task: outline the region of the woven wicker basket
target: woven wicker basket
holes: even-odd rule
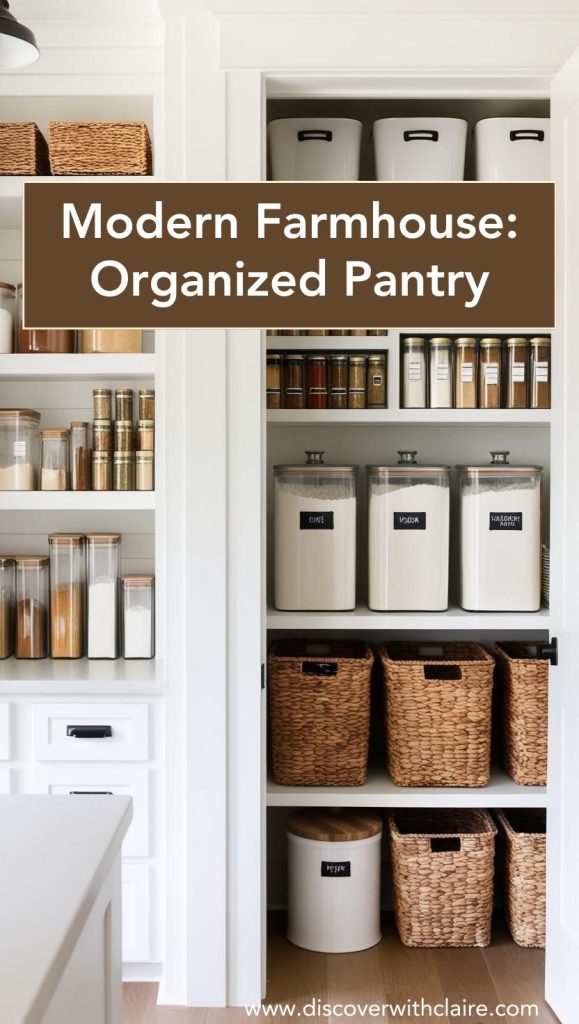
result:
[[[497,810],[496,814],[504,833],[506,845],[505,872],[505,904],[507,924],[515,942],[521,946],[545,948],[546,880],[546,812],[542,810],[515,809],[504,812]]]
[[[310,644],[304,641],[281,641],[272,650],[268,659],[268,684],[272,763],[274,782],[283,785],[357,786],[366,782],[367,774],[370,709],[370,683],[374,658],[371,649],[362,643],[336,641],[325,644]]]
[[[441,786],[481,787],[488,783],[490,771],[491,716],[494,661],[480,645],[469,643],[445,643],[429,646],[417,644],[393,643],[381,646],[380,655],[384,671],[388,770],[396,785],[408,787]]]
[[[0,123],[0,175],[46,175],[50,174],[48,146],[44,137],[35,123],[31,122],[22,123]]]
[[[147,175],[152,173],[152,160],[151,141],[145,122],[72,122],[52,121],[49,126],[50,165],[53,175]]]
[[[493,882],[496,827],[486,811],[472,810],[406,811],[394,812],[389,819],[396,924],[403,945],[426,947],[486,946],[490,943],[493,903]]]
[[[543,786],[547,784],[548,685],[549,673],[549,661],[536,658],[534,648],[518,643],[496,644],[494,651],[497,658],[497,674],[502,686],[501,691],[504,705],[502,711],[504,727],[503,740],[505,767],[514,781],[522,785]]]

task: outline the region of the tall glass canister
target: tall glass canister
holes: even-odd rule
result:
[[[49,539],[50,565],[50,611],[51,633],[51,657],[73,659],[82,657],[84,652],[85,624],[85,606],[84,535],[76,534],[50,534]]]
[[[118,657],[118,601],[120,562],[120,534],[99,533],[86,535],[87,587],[87,654],[89,658],[114,659]]]
[[[122,594],[123,635],[122,652],[124,659],[150,659],[154,657],[155,627],[154,616],[155,576],[145,574],[122,576],[121,584]]]
[[[21,659],[41,659],[47,657],[49,649],[48,638],[49,608],[49,558],[45,556],[20,556],[15,558],[16,574],[16,639],[15,656]]]
[[[432,337],[429,343],[429,408],[452,408],[453,402],[452,371],[452,343],[450,338],[444,337]]]
[[[402,408],[426,408],[426,346],[424,337],[405,337],[402,343]]]
[[[0,557],[0,660],[11,656],[14,651],[15,599],[15,566],[14,559],[10,557]]]

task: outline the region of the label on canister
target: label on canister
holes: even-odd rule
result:
[[[394,530],[426,530],[426,512],[417,512],[413,513],[407,512],[394,512]]]
[[[514,531],[522,531],[523,527],[523,512],[515,512],[509,513],[503,512],[491,513],[489,515],[489,530]]]
[[[334,511],[314,512],[300,511],[300,530],[334,530]]]
[[[321,877],[330,877],[334,878],[345,877],[351,877],[351,862],[347,861],[341,862],[335,862],[321,861]]]

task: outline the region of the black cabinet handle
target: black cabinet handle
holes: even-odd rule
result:
[[[89,790],[75,791],[74,790],[69,792],[69,795],[113,795],[113,791],[87,791]]]
[[[430,130],[425,129],[421,130],[406,130],[403,134],[403,138],[405,142],[418,141],[428,141],[437,142],[439,138],[439,134],[437,130]]]
[[[545,131],[538,129],[522,129],[520,130],[514,130],[510,132],[510,141],[534,141],[543,142],[545,138]]]
[[[299,130],[297,136],[299,142],[308,141],[320,141],[331,142],[333,137],[333,132],[329,130],[321,130],[311,129],[309,130]]]
[[[112,727],[109,725],[68,725],[66,731],[66,737],[88,739],[103,739],[112,737]]]
[[[537,655],[539,659],[545,660],[549,661],[552,666],[556,667],[558,664],[558,642],[556,637],[553,637],[549,642],[537,644]]]

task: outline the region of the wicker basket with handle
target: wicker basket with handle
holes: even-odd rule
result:
[[[152,153],[149,133],[145,122],[74,122],[52,121],[49,125],[50,164],[53,175],[147,175],[152,173]]]
[[[497,676],[502,685],[503,707],[503,741],[505,765],[510,776],[517,784],[543,786],[547,784],[548,681],[549,677],[549,662],[538,658],[536,646],[519,643],[500,643],[493,648],[497,659]]]
[[[50,168],[47,142],[36,124],[32,122],[0,123],[0,175],[50,175]]]
[[[545,948],[546,914],[546,811],[539,809],[518,809],[495,812],[504,833],[506,846],[505,869],[505,903],[507,924],[515,942],[520,946]]]
[[[409,946],[428,947],[486,946],[490,943],[493,903],[493,886],[496,827],[486,810],[406,810],[392,813],[389,822],[396,924],[403,944]]]
[[[279,785],[357,786],[366,783],[367,771],[370,713],[370,685],[374,656],[369,646],[363,643],[340,641],[322,643],[291,640],[278,642],[271,651],[268,660],[268,691],[273,779]]]
[[[396,785],[408,787],[447,786],[480,787],[489,782],[492,696],[494,660],[478,643],[449,643],[435,644],[388,643],[380,647],[385,686],[386,724],[389,772]]]

